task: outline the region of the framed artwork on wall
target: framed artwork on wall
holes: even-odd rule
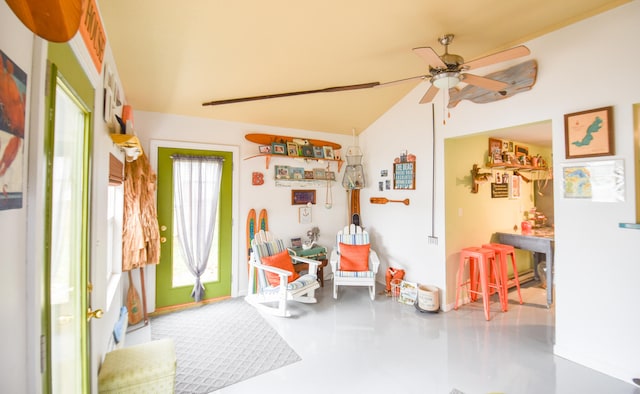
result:
[[[305,205],[309,203],[314,204],[316,203],[316,190],[291,190],[291,205]]]
[[[585,111],[568,114],[564,115],[565,127],[565,150],[567,159],[576,158],[614,155],[613,107],[609,106]]]

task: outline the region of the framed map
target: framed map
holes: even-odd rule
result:
[[[563,197],[570,199],[588,199],[595,202],[619,202],[624,201],[625,197],[624,176],[624,169],[623,160],[608,160],[606,161],[596,161],[592,162],[571,164],[564,166],[562,170],[563,182]]]
[[[605,156],[614,154],[613,108],[612,106],[568,114],[564,115],[565,125],[565,147],[567,159],[585,157]]]

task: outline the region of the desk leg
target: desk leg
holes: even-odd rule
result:
[[[554,262],[553,249],[550,244],[547,250],[546,255],[547,267],[546,265],[547,300],[547,307],[550,308],[553,302],[553,286],[554,288],[553,278]]]

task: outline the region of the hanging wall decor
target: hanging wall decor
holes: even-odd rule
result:
[[[18,209],[23,207],[23,150],[25,131],[25,110],[27,79],[27,74],[18,67],[4,52],[0,51],[0,159],[0,210]]]

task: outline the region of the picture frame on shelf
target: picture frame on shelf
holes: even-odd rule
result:
[[[329,180],[334,180],[336,179],[336,175],[334,171],[326,171],[325,174],[326,179]]]
[[[316,190],[291,190],[291,205],[306,205],[309,203],[316,205]]]
[[[272,154],[281,155],[286,155],[287,153],[287,145],[284,143],[279,143],[275,142],[273,143],[272,144]]]
[[[613,112],[613,106],[608,106],[564,115],[565,131],[565,151],[567,159],[588,157],[607,156],[615,154],[614,143]]]
[[[323,146],[323,148],[324,158],[333,160],[334,158],[334,154],[333,147],[329,146]]]
[[[528,156],[529,154],[529,149],[527,146],[519,145],[515,145],[514,150],[514,151],[516,158],[520,158],[522,156]]]
[[[289,166],[280,165],[276,165],[274,168],[275,174],[275,179],[289,179],[290,175],[289,174]]]
[[[307,157],[314,157],[313,146],[309,145],[303,145],[302,148],[302,156]]]
[[[291,167],[289,170],[289,179],[298,180],[303,180],[304,178],[304,168],[300,167]]]
[[[501,155],[502,151],[502,140],[494,138],[489,138],[488,141],[488,153],[490,157],[494,158],[496,153]]]
[[[270,145],[260,145],[259,148],[259,153],[264,154],[271,154],[272,150],[272,146]]]
[[[314,174],[312,170],[305,170],[304,173],[304,179],[314,179]]]
[[[288,156],[294,156],[294,157],[298,156],[298,146],[296,143],[292,142],[288,142],[287,145],[287,152]]]
[[[319,180],[325,179],[326,175],[325,169],[321,168],[317,168],[313,169],[313,178],[316,179],[321,179]]]
[[[313,157],[316,158],[320,159],[324,158],[324,154],[323,147],[319,146],[313,146]]]

